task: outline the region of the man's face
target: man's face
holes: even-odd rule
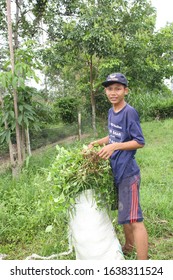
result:
[[[121,103],[124,99],[125,95],[129,94],[128,93],[128,88],[123,85],[118,83],[113,83],[115,84],[112,84],[105,88],[105,91],[107,96],[109,100],[112,104],[117,104]]]

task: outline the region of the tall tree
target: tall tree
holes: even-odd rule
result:
[[[33,60],[33,41],[26,42],[22,49],[21,41],[25,39],[18,35],[21,34],[21,28],[20,23],[24,21],[21,20],[22,10],[22,6],[23,2],[19,0],[15,0],[16,7],[15,11],[15,20],[13,24],[13,31],[12,28],[11,1],[6,0],[6,5],[4,6],[4,2],[1,0],[0,4],[3,9],[7,8],[6,9],[8,28],[8,43],[10,51],[10,63],[2,63],[1,68],[0,74],[1,78],[1,85],[5,90],[6,97],[13,96],[13,110],[11,104],[11,98],[5,98],[1,93],[1,105],[3,113],[2,121],[4,122],[5,127],[5,131],[0,134],[1,140],[2,142],[5,138],[9,142],[9,146],[12,170],[15,177],[20,169],[25,158],[25,143],[29,144],[29,123],[33,122],[35,118],[34,112],[30,104],[27,104],[27,99],[28,91],[25,84],[28,78],[33,78],[37,81],[37,78],[34,71],[37,67],[37,60],[36,56]],[[17,148],[15,158],[13,155],[12,147],[11,138],[11,134],[13,131],[15,127],[16,148]],[[4,57],[4,62],[8,57],[6,50],[6,57]],[[30,148],[28,145],[28,151],[30,154]],[[8,99],[5,103],[3,98]],[[13,120],[14,117],[15,123]]]
[[[95,94],[96,90],[94,86],[95,77],[96,73],[95,69],[97,68],[95,63],[99,63],[99,60],[105,56],[110,54],[112,46],[110,45],[113,43],[112,38],[112,33],[111,31],[112,25],[116,23],[118,16],[115,17],[116,11],[119,3],[114,4],[109,0],[105,1],[78,1],[79,6],[77,8],[73,6],[71,10],[73,12],[69,14],[67,12],[70,6],[63,6],[65,7],[63,16],[57,18],[54,15],[53,19],[56,20],[56,25],[52,26],[53,22],[51,20],[48,30],[50,39],[55,41],[54,45],[57,56],[59,59],[59,64],[63,65],[64,62],[66,65],[73,64],[78,64],[79,58],[83,60],[83,65],[80,66],[84,68],[88,67],[89,77],[88,81],[90,85],[90,96],[92,112],[92,125],[95,134],[96,132],[96,123],[95,100]],[[117,6],[114,12],[113,10],[114,18],[112,15],[111,29],[109,24],[103,25],[106,16],[107,20],[107,7],[111,5]],[[77,80],[82,79],[81,74],[81,69],[78,70]],[[61,62],[63,57],[63,62]]]
[[[14,103],[14,107],[16,126],[16,137],[17,147],[18,165],[21,166],[22,162],[21,144],[21,140],[20,129],[18,122],[18,99],[17,92],[14,88],[13,93]],[[11,69],[13,75],[14,73],[14,53],[12,35],[12,29],[11,12],[11,1],[9,0],[7,0],[6,5],[7,3],[7,13],[8,31],[8,36],[10,52],[11,62]]]

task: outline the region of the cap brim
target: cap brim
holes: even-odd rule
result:
[[[107,86],[117,83],[121,84],[125,86],[127,86],[127,85],[118,81],[106,81],[101,84],[105,87],[109,87]]]

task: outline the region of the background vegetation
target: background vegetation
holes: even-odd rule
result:
[[[141,119],[146,120],[156,118],[163,118],[171,116],[172,93],[164,83],[165,79],[171,79],[173,72],[172,56],[173,52],[173,23],[168,24],[159,30],[155,30],[156,16],[156,11],[149,0],[115,1],[110,0],[66,1],[62,0],[54,1],[32,1],[28,0],[24,2],[16,0],[12,1],[0,0],[0,35],[3,43],[0,52],[0,101],[1,105],[0,120],[0,143],[7,146],[9,150],[13,176],[17,176],[27,156],[31,155],[33,134],[36,135],[35,130],[42,129],[47,129],[48,125],[58,126],[62,122],[66,124],[77,123],[78,115],[82,114],[83,126],[84,121],[92,127],[96,136],[98,118],[105,118],[109,105],[104,95],[101,83],[110,72],[123,72],[127,77],[131,93],[128,98],[130,104],[139,111]],[[13,149],[16,144],[16,156]]]

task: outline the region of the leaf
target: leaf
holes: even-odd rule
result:
[[[2,124],[3,122],[4,124],[5,120],[6,122],[9,116],[8,112],[6,113],[5,114],[2,119]]]
[[[25,86],[25,80],[23,78],[19,77],[18,82],[20,87],[24,88]]]
[[[12,62],[8,61],[4,64],[3,68],[4,66],[4,69],[8,69],[8,65],[9,67],[11,63]]]
[[[12,123],[11,130],[13,131],[14,130],[16,126],[16,122],[15,121]]]
[[[30,111],[33,111],[31,106],[27,104],[22,105],[25,106],[23,107]]]
[[[54,202],[57,203],[61,204],[61,203],[65,202],[65,198],[64,193],[60,193],[62,194],[57,198],[54,198]]]
[[[23,105],[19,105],[19,111],[22,112],[23,112]]]
[[[1,75],[0,79],[1,78],[2,87],[3,86],[5,89],[7,86],[8,81],[7,78],[4,76],[6,75]]]
[[[48,233],[52,231],[53,227],[54,226],[50,225],[48,227],[47,225],[45,232]]]
[[[18,78],[16,77],[14,77],[12,81],[12,86],[15,90],[17,88],[18,84]]]
[[[1,133],[0,136],[0,143],[2,144],[4,141],[6,137],[6,131],[5,131]]]
[[[14,117],[14,111],[10,111],[9,114],[10,114],[13,119]]]
[[[21,124],[23,119],[23,115],[21,113],[18,117],[18,122],[20,126]]]
[[[25,115],[26,118],[34,121],[34,117],[31,115]]]
[[[24,123],[27,125],[25,126],[29,126],[28,118],[24,116]]]
[[[33,126],[36,131],[41,131],[41,129],[39,125],[35,123],[33,123]]]
[[[6,142],[9,143],[11,134],[9,130],[8,130],[6,134]]]

